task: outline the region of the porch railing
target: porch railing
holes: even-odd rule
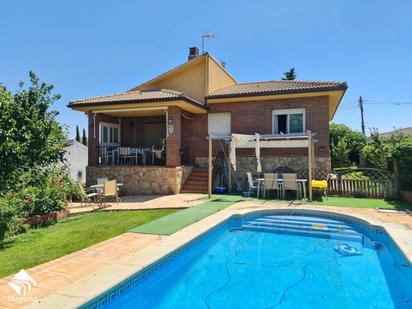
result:
[[[110,146],[98,146],[98,163],[102,165],[165,165],[166,161],[165,156],[165,147],[160,148],[162,149],[157,149],[153,147],[142,148],[136,147]]]

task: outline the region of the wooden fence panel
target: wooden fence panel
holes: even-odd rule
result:
[[[350,196],[361,196],[375,198],[381,198],[392,197],[394,193],[393,185],[392,181],[388,180],[382,181],[375,180],[355,179],[328,179],[328,188],[327,190],[329,195]]]

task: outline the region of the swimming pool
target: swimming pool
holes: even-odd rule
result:
[[[412,273],[409,263],[383,229],[374,228],[359,221],[318,212],[315,217],[309,212],[292,212],[288,211],[231,218],[176,252],[159,262],[138,273],[132,278],[84,306],[89,307],[100,306],[106,308],[412,308]]]

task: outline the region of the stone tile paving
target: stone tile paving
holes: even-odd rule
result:
[[[231,206],[183,229],[170,236],[163,236],[133,233],[127,233],[66,256],[32,268],[26,271],[37,281],[37,285],[27,294],[32,298],[27,301],[19,303],[7,300],[9,296],[16,296],[7,283],[12,276],[0,279],[0,308],[16,308],[28,305],[41,308],[59,308],[64,307],[71,308],[76,307],[131,275],[143,267],[148,265],[218,223],[234,214],[241,214],[256,210],[273,209],[298,208],[320,210],[346,214],[365,219],[372,224],[376,224],[384,226],[408,257],[412,261],[412,219],[411,215],[392,213],[380,213],[373,209],[348,208],[310,205],[294,205],[269,203],[254,200],[241,202]]]
[[[169,209],[188,208],[205,202],[207,199],[204,194],[179,194],[175,195],[149,195],[127,196],[121,197],[121,202],[117,204],[112,202],[107,203],[106,207],[100,209],[105,211],[122,210],[138,210],[161,209]],[[69,205],[69,210],[71,214],[93,211],[99,209],[98,205],[94,204],[88,204],[81,206],[81,204],[76,202]]]

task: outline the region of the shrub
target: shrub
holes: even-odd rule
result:
[[[27,226],[23,222],[23,218],[19,215],[20,211],[19,209],[20,205],[19,200],[14,197],[10,195],[6,197],[0,198],[0,241],[7,237],[12,236],[27,229]]]
[[[49,166],[51,167],[33,168],[31,172],[26,172],[21,174],[16,189],[5,194],[0,199],[0,240],[18,233],[25,230],[23,223],[25,219],[37,215],[47,214],[65,209],[69,195],[77,194],[80,190],[78,184],[71,179],[64,166]]]
[[[369,144],[365,146],[363,150],[368,166],[387,170],[394,173],[394,162],[396,162],[398,166],[399,180],[401,190],[412,190],[412,138],[403,134],[394,134],[390,137],[382,139],[377,131],[373,131]]]

